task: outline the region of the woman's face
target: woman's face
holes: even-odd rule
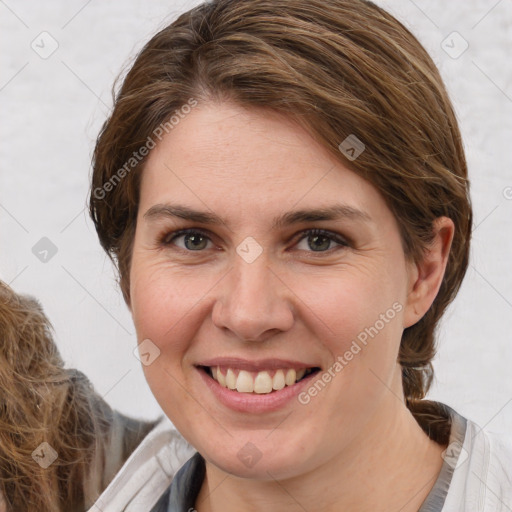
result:
[[[143,367],[149,386],[165,413],[185,437],[207,460],[229,473],[261,479],[290,477],[312,470],[355,443],[370,427],[375,428],[401,405],[401,373],[396,361],[403,328],[412,323],[408,296],[414,273],[404,255],[397,223],[378,190],[326,153],[305,131],[287,119],[263,110],[247,110],[229,103],[197,105],[150,153],[143,174],[130,277],[131,308],[139,342],[144,344]]]

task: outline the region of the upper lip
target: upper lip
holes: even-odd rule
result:
[[[258,371],[278,369],[295,369],[295,370],[319,367],[318,365],[291,360],[271,358],[256,360],[250,360],[234,357],[218,357],[202,361],[196,364],[196,366],[214,367],[218,366],[250,371]]]

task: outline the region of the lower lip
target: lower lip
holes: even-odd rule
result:
[[[281,409],[294,400],[298,396],[301,391],[309,385],[309,381],[316,376],[318,372],[312,374],[291,386],[286,386],[282,390],[276,391],[266,394],[261,394],[243,393],[231,390],[222,386],[202,369],[196,368],[200,375],[203,381],[216,398],[225,406],[237,412],[256,413],[272,412]]]

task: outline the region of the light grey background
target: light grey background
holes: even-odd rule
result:
[[[132,354],[137,342],[130,315],[117,288],[110,262],[102,251],[85,208],[90,174],[90,159],[96,135],[111,106],[111,87],[115,78],[152,34],[198,2],[153,0],[116,2],[94,0],[0,1],[1,52],[0,99],[1,124],[0,145],[0,277],[17,291],[38,297],[55,327],[57,344],[68,365],[84,371],[112,406],[129,415],[154,419],[161,412],[146,383],[138,360]],[[443,0],[389,1],[377,1],[393,13],[415,33],[439,66],[455,106],[463,134],[470,169],[475,216],[471,264],[462,290],[439,328],[439,353],[435,361],[436,379],[429,397],[443,401],[489,430],[504,432],[512,427],[512,274],[511,270],[512,240],[512,68],[509,61],[512,44],[512,0],[479,0],[448,2]],[[57,252],[45,262],[40,261],[31,249],[45,236],[55,245]],[[470,47],[459,57],[467,41]],[[53,54],[47,54],[58,44]]]

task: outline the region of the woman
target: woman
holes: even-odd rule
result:
[[[412,34],[390,15],[368,1],[318,0],[298,1],[216,0],[188,11],[150,40],[129,70],[95,147],[90,210],[103,248],[118,266],[122,293],[133,317],[146,379],[166,415],[197,452],[177,471],[157,480],[136,464],[126,464],[97,503],[97,510],[207,511],[218,510],[309,510],[494,511],[511,509],[512,449],[510,440],[489,435],[448,406],[423,399],[431,385],[436,325],[459,288],[467,268],[472,221],[466,163],[455,115],[436,66]],[[146,484],[133,488],[121,483],[135,471]],[[142,457],[151,450],[145,446],[133,455]]]
[[[86,376],[77,370],[65,368],[52,336],[52,327],[38,301],[32,297],[18,294],[4,283],[0,283],[0,511],[81,512],[92,506],[133,451],[155,426],[157,422],[138,421],[111,410],[107,403],[95,392]]]

